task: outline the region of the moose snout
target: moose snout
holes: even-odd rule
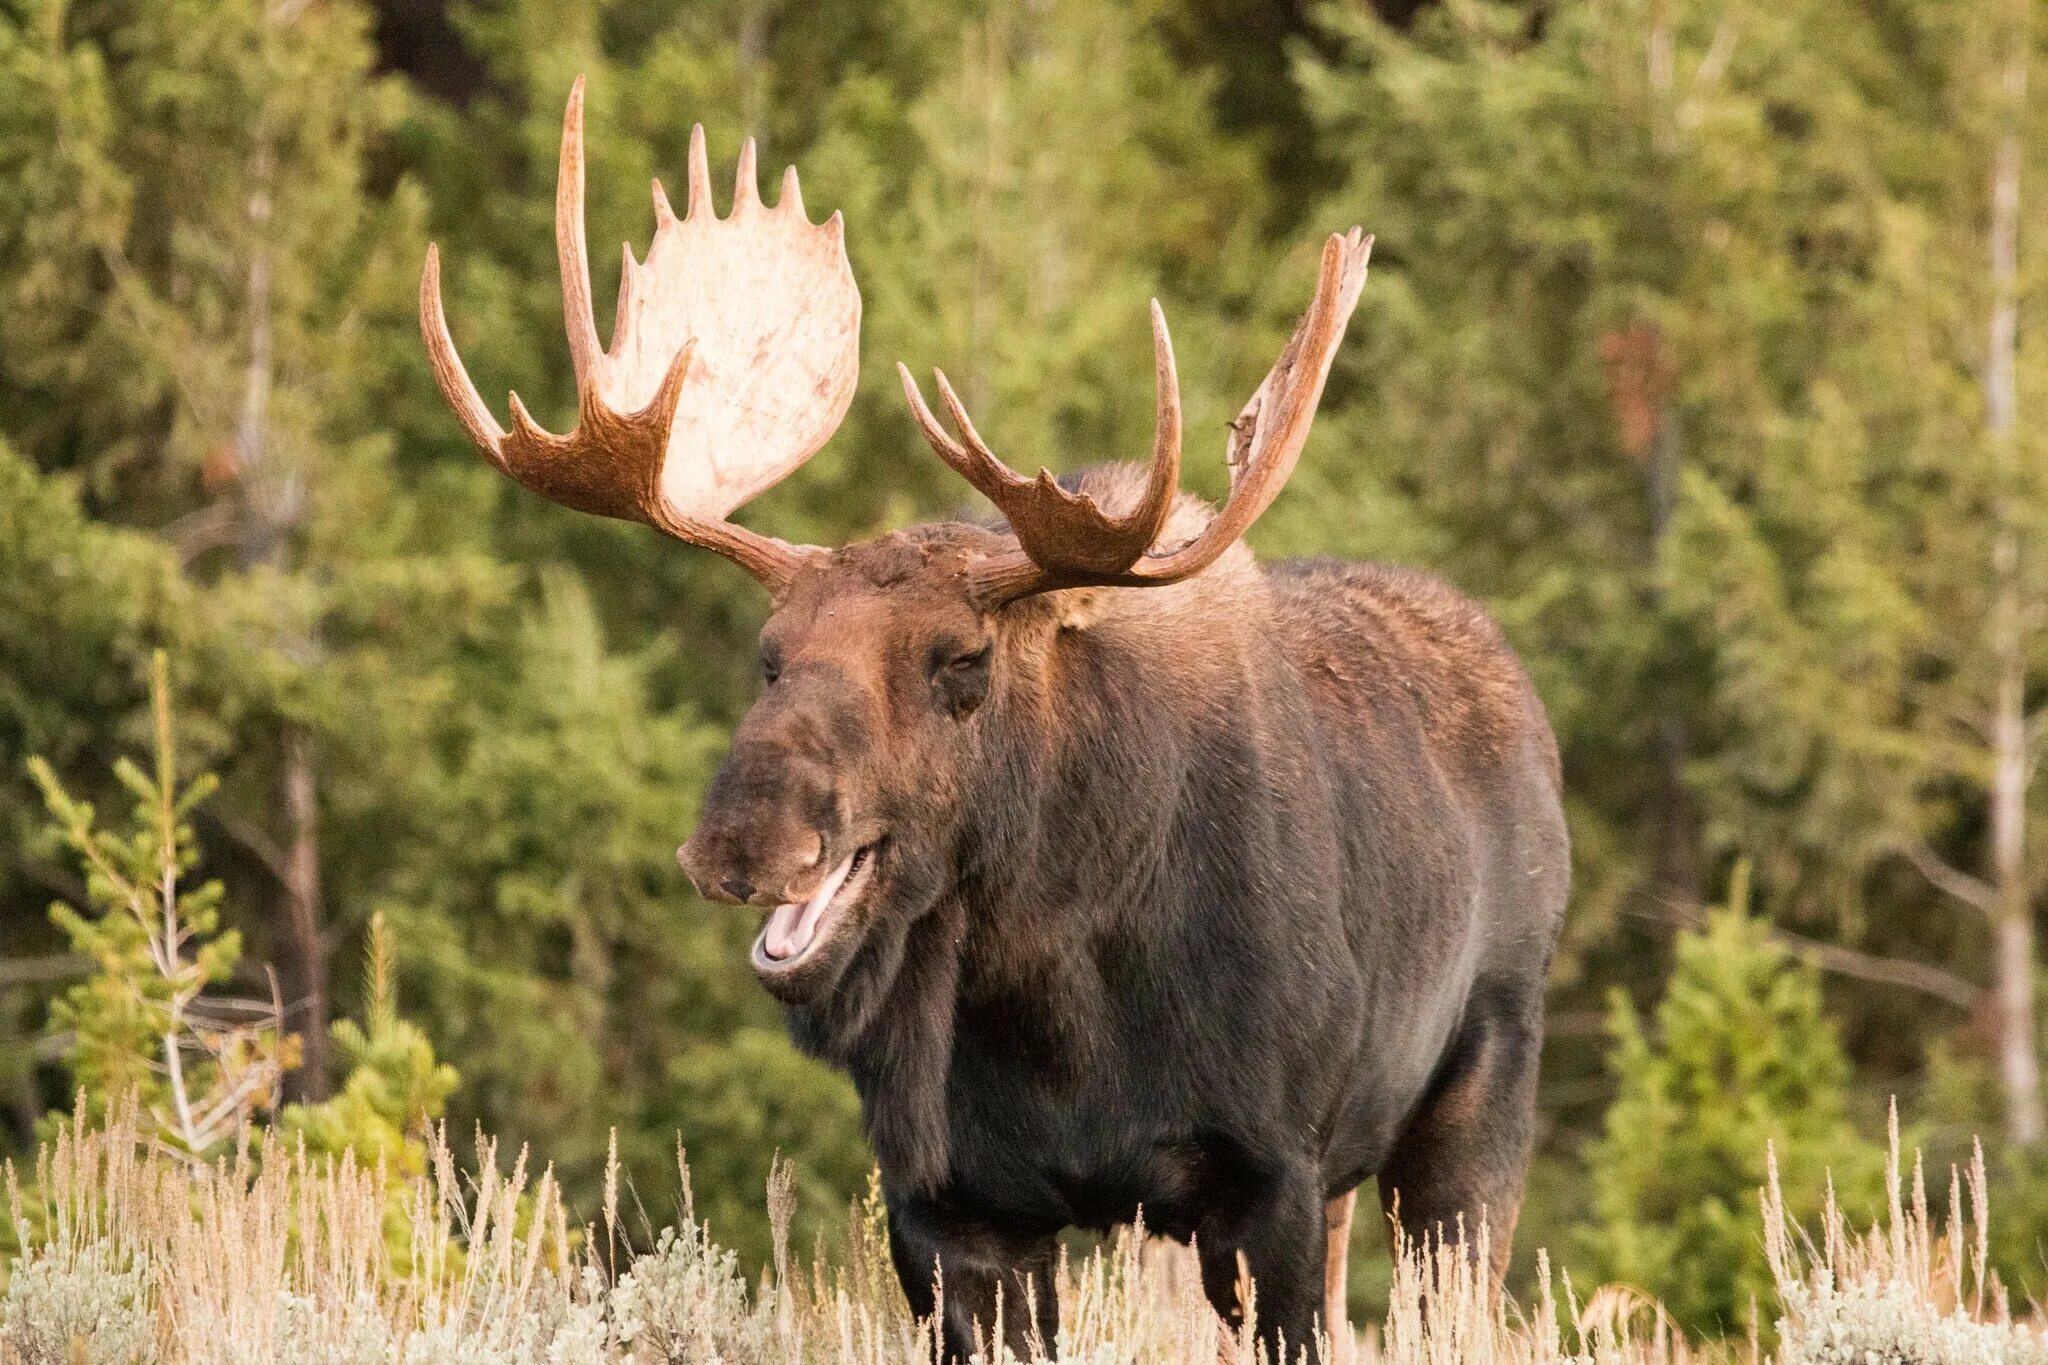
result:
[[[751,773],[723,773],[715,780],[699,827],[677,851],[678,863],[703,897],[717,903],[771,907],[801,899],[813,890],[826,849],[827,833],[817,816],[835,806],[830,789],[808,779],[809,774],[779,764],[778,781],[749,780]]]
[[[677,849],[676,856],[679,865],[703,898],[720,903],[739,905],[754,899],[755,887],[745,876],[734,873],[721,873],[717,865],[707,858],[701,837],[694,835]]]
[[[814,830],[782,828],[758,832],[703,826],[677,850],[677,862],[704,898],[721,904],[771,906],[801,898],[823,854],[823,841]]]
[[[678,864],[703,898],[717,903],[741,905],[754,901],[762,889],[751,874],[752,861],[737,840],[712,834],[701,828],[677,849]]]

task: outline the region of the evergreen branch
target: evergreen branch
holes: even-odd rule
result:
[[[72,800],[50,765],[39,756],[28,759],[31,776],[43,793],[46,806],[68,844],[96,871],[106,879],[108,885],[136,916],[147,925],[149,916],[142,905],[142,891],[116,868],[107,856],[100,837],[93,828],[93,812],[91,806]]]

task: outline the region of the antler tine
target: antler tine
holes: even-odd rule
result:
[[[1201,534],[1184,548],[1136,566],[1137,577],[1152,583],[1170,583],[1199,573],[1242,536],[1282,489],[1302,452],[1336,350],[1364,284],[1373,238],[1355,227],[1345,234],[1332,234],[1323,247],[1315,296],[1277,361],[1233,424],[1228,453],[1233,485],[1225,503]]]
[[[742,210],[759,205],[756,162],[757,154],[755,139],[748,137],[743,140],[737,164],[734,193],[732,203],[732,213],[737,216]]]
[[[441,301],[438,251],[429,248],[421,282],[421,326],[438,384],[466,431],[497,468],[535,492],[577,510],[637,521],[734,559],[779,595],[816,551],[755,533],[730,520],[733,511],[810,459],[838,427],[852,398],[858,367],[859,297],[836,214],[827,230],[757,211],[756,149],[750,140],[740,154],[732,217],[721,220],[714,209],[703,127],[692,128],[689,162],[689,213],[678,220],[657,180],[652,189],[657,228],[644,264],[624,247],[613,344],[601,349],[594,321],[584,220],[584,81],[576,79],[564,114],[556,201],[556,241],[567,335],[577,377],[577,423],[566,436],[544,431],[514,394],[509,431],[492,416],[456,354]]]
[[[1019,541],[1020,551],[987,559],[973,569],[977,597],[990,606],[1049,589],[1130,581],[1130,567],[1145,554],[1164,526],[1177,495],[1181,448],[1181,414],[1176,370],[1165,316],[1155,300],[1151,306],[1157,413],[1147,488],[1135,507],[1118,514],[1106,513],[1090,495],[1068,491],[1045,469],[1034,479],[1025,479],[993,454],[942,371],[933,372],[941,400],[959,438],[949,435],[931,413],[907,367],[898,366],[913,417],[938,455],[999,507]]]
[[[601,349],[595,325],[584,219],[585,168],[583,146],[584,78],[579,74],[573,85],[564,119],[559,158],[556,212],[556,234],[567,337],[579,391],[594,379],[594,368]]]
[[[960,435],[960,442],[952,448],[965,458],[953,466],[1000,506],[1011,491],[1029,485],[1031,481],[1012,469],[995,455],[981,436],[943,370],[934,368],[934,380],[947,415]],[[1048,477],[1041,469],[1041,478]]]
[[[623,242],[619,291],[614,315],[613,346],[606,352],[607,358],[619,349],[622,339],[632,334],[634,311],[639,295],[639,263],[635,258],[630,242]]]
[[[501,448],[506,434],[480,395],[458,354],[448,326],[441,298],[438,244],[429,244],[420,290],[422,328],[436,382],[467,434],[501,469],[505,466]]]
[[[1152,551],[1171,514],[1178,491],[1182,427],[1175,362],[1164,314],[1156,299],[1151,305],[1157,402],[1152,459],[1144,492],[1134,508],[1116,517],[1105,513],[1088,495],[1069,493],[1044,472],[1035,482],[1019,478],[988,451],[941,374],[940,395],[963,439],[952,440],[932,417],[906,368],[899,366],[915,418],[935,450],[1004,511],[1019,542],[1020,550],[980,560],[971,570],[976,598],[988,608],[1046,591],[1087,586],[1160,586],[1188,578],[1215,562],[1271,503],[1298,460],[1335,351],[1362,288],[1372,240],[1354,228],[1325,242],[1315,296],[1280,357],[1233,425],[1229,451],[1233,491],[1206,527],[1187,544],[1162,554]]]
[[[899,362],[897,368],[914,419],[928,444],[956,472],[1008,514],[1006,503],[1011,490],[1029,483],[993,455],[974,428],[943,372],[935,369],[934,376],[943,403],[965,440],[956,440],[935,417],[927,405],[920,388],[907,365]]]
[[[1182,414],[1174,353],[1163,309],[1156,298],[1149,303],[1155,352],[1155,436],[1148,482],[1144,498],[1131,520],[1141,514],[1145,517],[1143,543],[1148,549],[1163,529],[1178,493],[1182,450]]]
[[[717,219],[709,171],[704,126],[700,123],[693,125],[688,154],[688,193],[687,216],[694,221],[701,213],[708,218]]]
[[[807,222],[795,165],[786,167],[777,204],[778,211],[792,211]]]

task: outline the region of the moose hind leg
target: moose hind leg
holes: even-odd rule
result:
[[[1347,1288],[1349,1246],[1357,1195],[1354,1189],[1327,1202],[1325,1208],[1326,1238],[1323,1329],[1333,1343],[1332,1365],[1348,1365],[1353,1355],[1354,1340],[1348,1323]]]
[[[1464,1242],[1476,1255],[1483,1225],[1495,1284],[1504,1276],[1521,1201],[1533,1136],[1535,1087],[1542,1036],[1540,1002],[1532,1009],[1497,1006],[1468,1022],[1429,1097],[1409,1121],[1377,1176],[1382,1204],[1412,1239],[1437,1233],[1448,1242]]]

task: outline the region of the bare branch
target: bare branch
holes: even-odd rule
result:
[[[267,832],[221,803],[209,803],[205,808],[205,816],[247,852],[254,856],[280,884],[289,885],[290,865],[283,851]]]
[[[158,535],[169,543],[181,564],[188,565],[210,551],[234,544],[236,528],[236,513],[231,503],[222,499],[207,503],[177,518],[160,528]]]
[[[1906,959],[1889,958],[1799,935],[1773,925],[1770,936],[1781,946],[1820,969],[1876,984],[1902,987],[1937,998],[1965,1010],[1975,1009],[1984,994],[1983,988],[1945,969]],[[1696,929],[1705,923],[1705,915],[1673,905],[1659,904],[1650,909],[1630,912],[1681,929]]]
[[[1595,1037],[1604,1035],[1608,1025],[1608,1013],[1599,1009],[1578,1009],[1572,1010],[1549,1012],[1545,1020],[1545,1033],[1547,1037]]]
[[[91,969],[91,960],[82,954],[70,953],[56,953],[22,958],[0,959],[0,988],[23,985],[51,983],[84,975]]]
[[[1718,23],[1707,52],[1703,56],[1694,73],[1694,95],[1703,89],[1718,86],[1725,75],[1735,51],[1737,34],[1735,26],[1724,12]]]
[[[1997,903],[1994,889],[1981,879],[1958,869],[1943,859],[1923,840],[1912,838],[1898,841],[1896,848],[1930,884],[1946,894],[1988,915],[1994,912]]]
[[[1942,1000],[1966,1011],[1974,1009],[1983,997],[1983,988],[1944,969],[1916,961],[1880,956],[1798,935],[1782,929],[1773,928],[1772,939],[1820,969],[1872,983],[1906,988]]]

